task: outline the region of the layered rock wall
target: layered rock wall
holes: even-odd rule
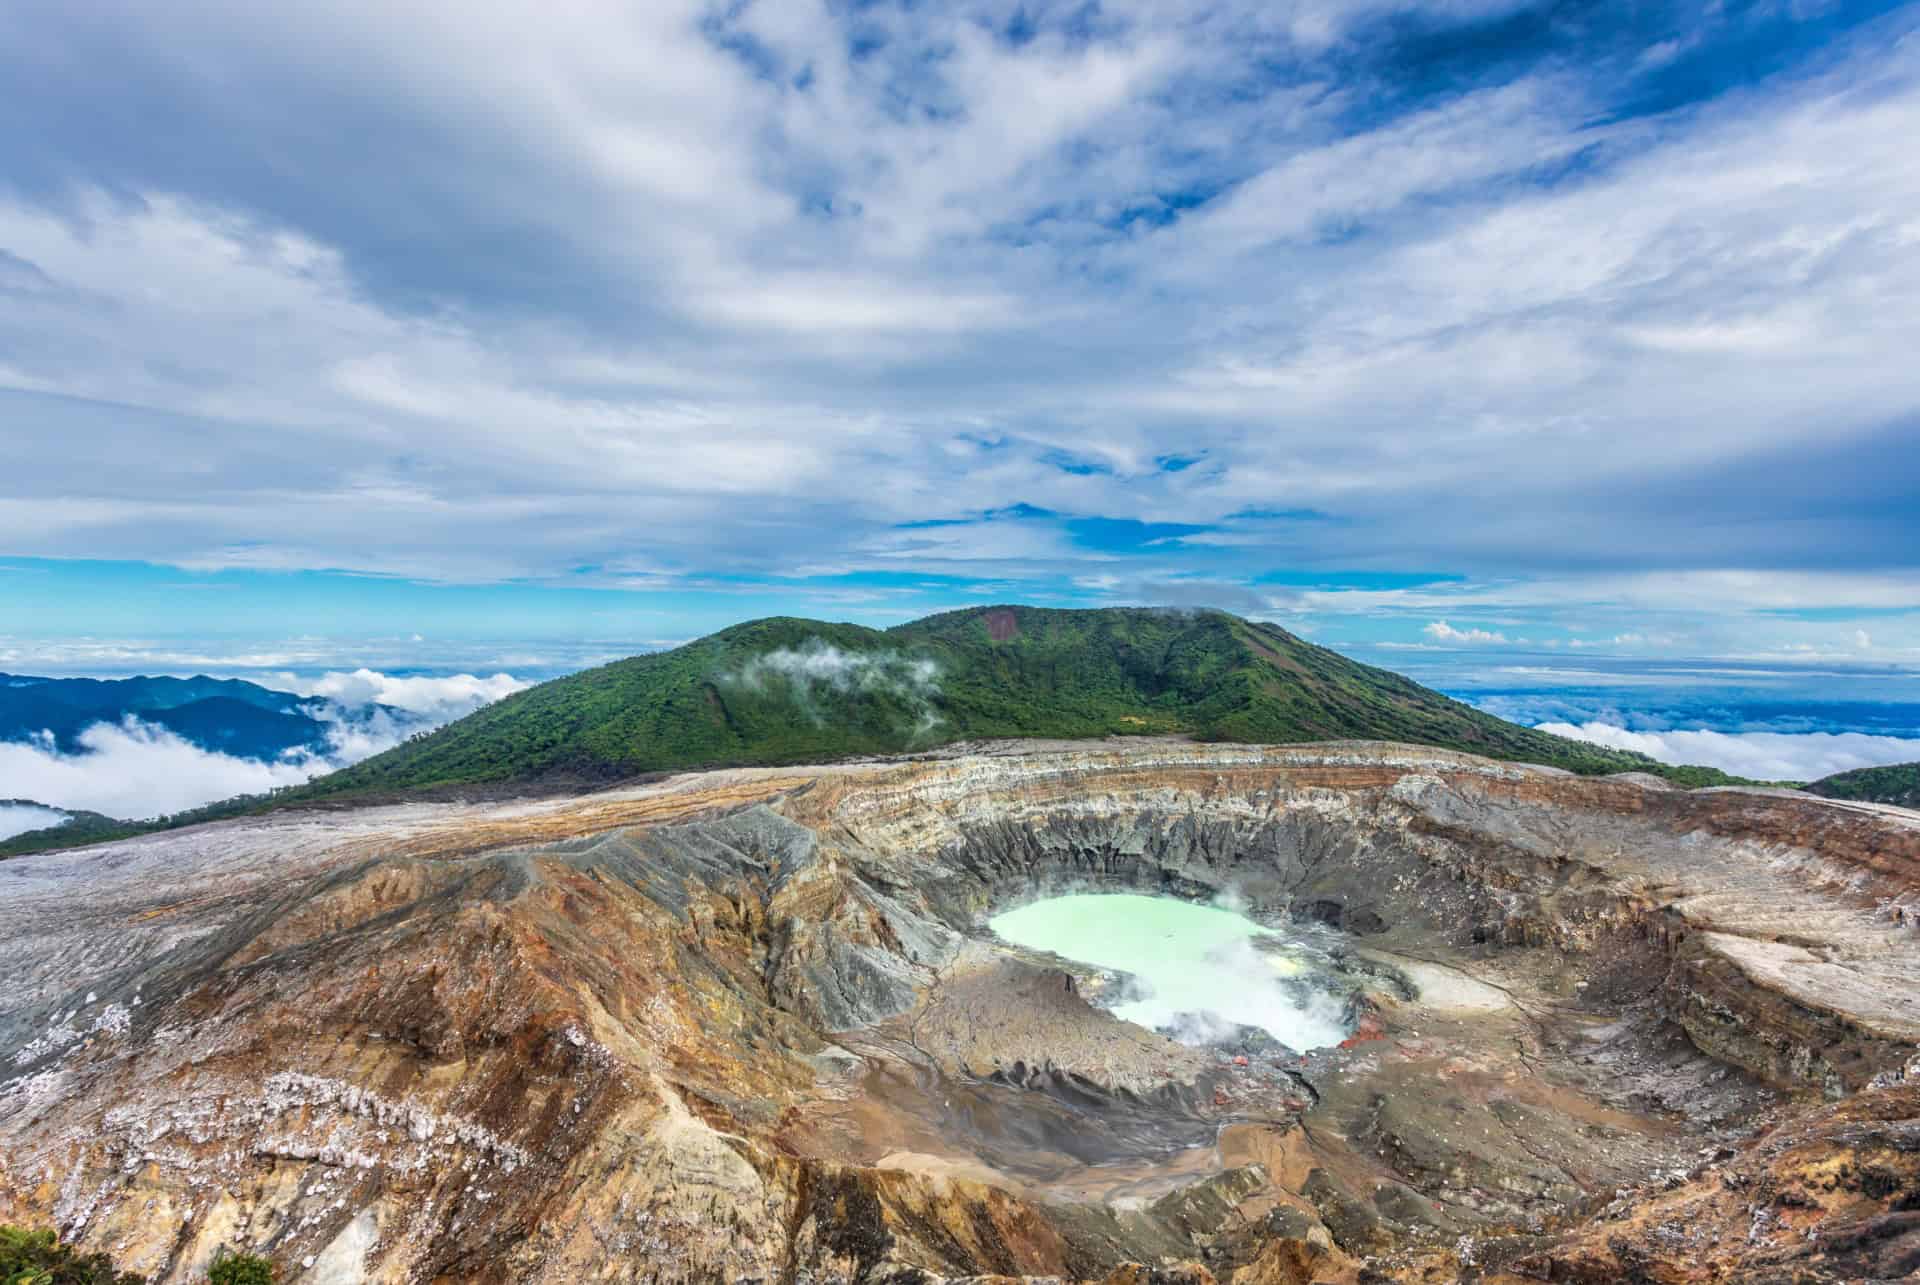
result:
[[[1674,791],[1394,746],[1209,747],[1147,743],[822,769],[719,773],[569,803],[392,809],[236,823],[1,865],[0,1217],[46,1222],[163,1280],[190,1280],[221,1245],[266,1250],[302,1280],[902,1280],[985,1272],[1100,1280],[1131,1262],[1194,1262],[1243,1282],[1351,1278],[1365,1257],[1451,1242],[1478,1228],[1557,1225],[1749,1128],[1766,1090],[1844,1096],[1904,1066],[1920,1041],[1920,951],[1914,930],[1920,820],[1787,795]],[[1299,1059],[1226,1059],[1117,1022],[1079,996],[1073,975],[985,940],[985,917],[1022,899],[1091,887],[1239,898],[1258,917],[1335,927],[1368,1011],[1349,1046]]]

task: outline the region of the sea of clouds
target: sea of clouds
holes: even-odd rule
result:
[[[0,744],[0,794],[64,809],[96,811],[119,818],[140,819],[169,814],[233,796],[295,785],[365,758],[530,685],[510,675],[397,676],[363,669],[306,676],[281,673],[262,676],[263,685],[315,698],[309,710],[327,725],[327,746],[321,753],[299,752],[270,762],[202,749],[166,729],[134,718],[96,724],[81,733],[77,750],[63,753],[47,736]],[[0,814],[0,837],[57,822],[59,813],[26,814],[10,807]]]
[[[1618,749],[1637,751],[1665,763],[1705,765],[1753,779],[1806,782],[1855,768],[1920,761],[1920,738],[1841,732],[1718,731],[1707,729],[1636,730],[1600,720],[1575,723],[1549,721],[1538,724],[1540,730]]]
[[[1767,688],[1757,685],[1751,673],[1732,671],[1726,676],[1741,689],[1676,685],[1674,672],[1646,676],[1649,684],[1630,693],[1619,690],[1514,690],[1466,693],[1475,706],[1502,718],[1549,732],[1613,748],[1638,752],[1666,763],[1710,766],[1757,780],[1808,782],[1855,768],[1920,761],[1920,705],[1880,686],[1814,676]]]

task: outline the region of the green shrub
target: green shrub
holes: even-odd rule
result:
[[[145,1285],[145,1278],[131,1273],[118,1272],[104,1253],[83,1254],[59,1242],[55,1232],[0,1225],[0,1285]]]
[[[273,1285],[278,1274],[270,1259],[247,1253],[230,1254],[222,1251],[208,1270],[209,1285]]]
[[[1336,739],[1412,742],[1595,774],[1640,771],[1696,785],[1734,782],[1711,768],[1674,768],[1643,756],[1567,739],[1499,719],[1391,672],[1366,666],[1272,626],[1213,611],[1177,613],[1138,609],[1058,610],[1005,606],[945,613],[884,630],[783,617],[746,622],[670,651],[632,657],[519,692],[454,723],[269,800],[273,805],[517,782],[591,786],[641,774],[723,766],[774,765],[923,750],[945,742],[1013,737],[1094,738],[1118,734],[1187,734],[1199,740],[1277,744]]]

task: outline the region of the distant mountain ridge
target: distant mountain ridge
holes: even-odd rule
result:
[[[643,773],[718,766],[793,763],[908,751],[982,738],[1182,734],[1204,740],[1267,743],[1360,739],[1412,742],[1593,773],[1647,771],[1690,786],[1734,781],[1712,768],[1683,768],[1510,724],[1388,671],[1361,664],[1273,626],[1220,612],[1119,608],[1076,611],[998,605],[945,613],[884,630],[786,617],[749,621],[669,651],[630,658],[528,689],[400,746],[287,793],[287,801],[506,784],[588,785]]]
[[[140,676],[122,679],[60,678],[0,674],[0,741],[19,741],[50,733],[57,749],[70,754],[80,749],[80,734],[98,722],[118,723],[130,716],[163,728],[204,749],[241,757],[272,761],[291,751],[324,752],[329,724],[315,716],[316,701],[242,680],[193,677]]]
[[[1805,787],[1811,793],[1835,799],[1886,804],[1920,810],[1920,762],[1864,768],[1836,774],[1811,783]]]
[[[16,742],[50,735],[55,749],[68,754],[82,751],[81,734],[98,723],[119,724],[129,717],[163,729],[206,751],[271,762],[292,754],[325,754],[331,747],[330,734],[337,724],[327,715],[329,704],[324,698],[302,696],[242,680],[207,677],[139,676],[119,679],[55,678],[0,673],[0,742]],[[361,717],[378,714],[404,718],[402,712],[375,705],[359,712]]]

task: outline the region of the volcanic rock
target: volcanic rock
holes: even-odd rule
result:
[[[1920,817],[1782,792],[1674,789],[1369,742],[1278,748],[1152,742],[850,766],[710,772],[569,800],[285,813],[0,863],[0,1220],[44,1224],[161,1281],[192,1281],[222,1246],[268,1254],[296,1281],[1197,1281],[1849,1279],[1914,1271],[1920,1238]],[[998,944],[987,916],[1034,897],[1089,888],[1205,898],[1230,890],[1256,919],[1331,925],[1364,1022],[1343,1045],[1294,1058],[1233,1058],[1126,1024],[1091,1001],[1075,965]]]

